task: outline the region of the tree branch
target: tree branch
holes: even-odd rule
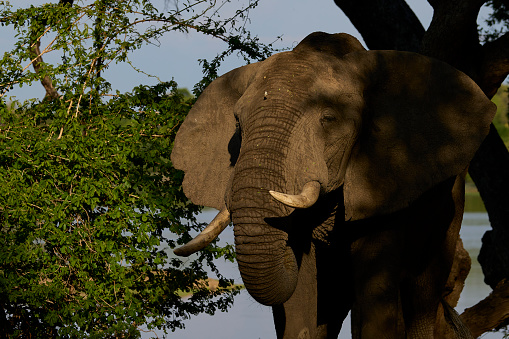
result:
[[[417,51],[425,31],[422,25],[416,16],[404,0],[334,0],[336,4],[345,13],[362,36],[369,49],[392,49],[406,51]]]
[[[42,59],[42,54],[40,50],[40,38],[36,38],[36,42],[30,49],[30,56],[33,61],[32,63],[34,70],[39,75],[41,72],[43,60]],[[47,75],[41,79],[41,83],[45,89],[46,93],[45,98],[56,99],[60,97],[60,96],[54,87],[51,78]],[[63,6],[73,6],[73,0],[60,0],[59,4]],[[47,23],[43,17],[42,21],[42,25],[46,27]]]
[[[455,8],[459,4],[454,1],[448,0],[428,0],[428,3],[435,9],[442,7],[448,6],[450,8]],[[487,0],[465,0],[460,2],[466,5],[468,7],[477,6],[480,8],[483,4],[487,2]]]
[[[507,33],[493,41],[487,43],[482,48],[482,61],[480,67],[478,84],[485,92],[488,97],[491,97],[496,94],[497,90],[506,78],[509,73],[509,33]]]
[[[480,47],[477,26],[477,16],[484,1],[480,0],[428,0],[434,9],[433,17],[429,27],[423,38],[420,53],[433,57],[446,62],[469,75],[475,80],[476,69],[480,56]]]
[[[469,173],[476,184],[486,207],[493,230],[485,233],[482,240],[483,244],[478,259],[482,267],[485,278],[485,282],[493,288],[503,279],[509,277],[509,251],[507,245],[509,238],[509,230],[507,222],[509,219],[509,193],[509,181],[507,175],[507,170],[509,167],[509,153],[505,145],[498,134],[494,126],[491,125],[490,133],[486,138],[479,149],[470,164]]]
[[[34,60],[32,64],[35,72],[40,75],[41,69],[41,65],[43,61],[42,58],[40,48],[40,39],[30,48],[30,54],[32,59]],[[41,82],[46,91],[46,95],[45,98],[56,99],[60,96],[54,87],[51,78],[47,75],[41,79]]]
[[[489,296],[474,306],[465,310],[460,316],[463,322],[468,326],[474,337],[478,337],[482,334],[497,328],[506,323],[509,318],[509,280],[505,280],[500,282]]]

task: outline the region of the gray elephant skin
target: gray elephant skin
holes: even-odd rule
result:
[[[470,78],[445,63],[415,53],[392,51],[366,51],[356,39],[348,35],[316,32],[307,37],[291,51],[276,54],[263,61],[235,69],[213,81],[201,95],[178,131],[172,154],[173,166],[184,171],[183,191],[195,204],[212,207],[221,211],[211,224],[195,240],[174,251],[180,255],[188,255],[206,246],[232,221],[234,228],[237,262],[244,284],[254,300],[272,307],[277,338],[336,338],[347,313],[352,310],[352,334],[354,338],[433,338],[446,282],[451,269],[464,207],[464,178],[469,162],[487,134],[496,108]]]

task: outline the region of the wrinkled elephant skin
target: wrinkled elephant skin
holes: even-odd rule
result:
[[[173,166],[185,171],[184,192],[194,203],[221,209],[221,227],[210,227],[200,239],[217,235],[229,221],[233,222],[238,266],[247,291],[260,303],[272,306],[278,338],[336,338],[348,312],[352,309],[352,333],[354,338],[377,338],[382,334],[388,338],[432,338],[445,284],[450,271],[464,206],[463,178],[470,160],[488,132],[495,108],[470,78],[446,64],[414,53],[390,51],[366,51],[357,40],[346,34],[312,33],[292,51],[276,54],[263,61],[233,70],[212,82],[199,98],[178,132],[172,154]],[[180,252],[187,255],[207,245],[210,241],[197,241]]]

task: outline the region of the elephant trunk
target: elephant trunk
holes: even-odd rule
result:
[[[291,213],[294,209],[277,202],[268,192],[272,189],[282,191],[286,191],[286,183],[282,175],[278,175],[278,167],[282,162],[265,158],[261,161],[260,152],[267,153],[259,150],[251,152],[240,158],[237,164],[232,183],[232,188],[228,203],[234,227],[237,260],[243,281],[248,291],[254,299],[262,304],[270,306],[284,303],[292,296],[297,284],[298,268],[295,256],[291,248],[288,244],[288,233],[284,231],[284,225],[274,226],[270,220],[280,220]],[[272,176],[266,174],[271,172]]]
[[[288,243],[288,233],[267,224],[262,216],[254,216],[252,210],[244,209],[233,213],[235,239],[237,260],[243,281],[247,289],[253,298],[262,304],[270,306],[284,303],[292,296],[297,284],[298,268],[294,253]]]
[[[299,124],[301,113],[297,108],[292,109],[290,102],[285,104],[286,112],[281,111],[281,102],[276,102],[272,108],[268,106],[260,113],[251,115],[249,120],[242,121],[246,127],[242,132],[242,147],[236,164],[231,183],[231,189],[227,194],[227,207],[231,214],[234,227],[237,260],[242,278],[246,287],[255,300],[265,305],[277,305],[286,302],[293,294],[297,285],[299,267],[293,250],[289,243],[289,236],[287,232],[299,232],[291,229],[291,214],[297,208],[307,208],[315,202],[320,191],[320,184],[326,183],[327,175],[327,168],[317,149],[324,149],[321,141],[313,136],[313,129],[307,124]],[[305,134],[304,141],[295,138],[300,132]]]

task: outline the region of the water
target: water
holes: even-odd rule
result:
[[[257,304],[244,289],[235,299],[234,306],[226,313],[217,313],[213,316],[202,314],[187,321],[185,330],[179,330],[169,334],[167,338],[190,339],[200,338],[205,336],[209,339],[238,338],[251,339],[276,339],[273,323],[271,308]],[[483,233],[490,228],[487,213],[465,213],[461,234],[465,248],[469,253],[472,259],[472,267],[463,292],[456,309],[460,313],[466,308],[474,305],[485,297],[491,292],[491,288],[484,283],[481,269],[477,259]],[[236,264],[225,262],[218,263],[220,271],[224,272],[225,276],[234,278],[240,284],[241,280]],[[233,244],[233,230],[229,228],[222,233],[220,244],[228,243]],[[339,338],[344,339],[351,338],[349,317],[344,322],[342,331]],[[216,214],[216,210],[206,210],[199,217],[200,222],[209,222]],[[485,339],[503,339],[502,333],[488,333],[481,337]]]

